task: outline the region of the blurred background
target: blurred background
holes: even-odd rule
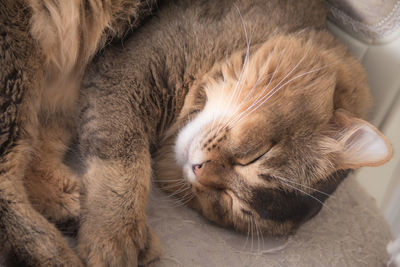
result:
[[[362,186],[375,200],[390,226],[392,233],[396,236],[400,236],[400,101],[400,0],[328,0],[330,8],[329,19],[327,23],[331,32],[346,44],[357,59],[363,64],[368,76],[368,81],[374,100],[373,110],[370,114],[370,121],[388,137],[394,149],[394,156],[390,162],[380,167],[371,168],[367,167],[361,168],[356,174],[357,180]]]

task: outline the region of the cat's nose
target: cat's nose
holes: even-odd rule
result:
[[[222,189],[226,187],[223,177],[220,176],[221,170],[220,166],[223,164],[212,162],[210,159],[199,164],[193,164],[192,166],[192,170],[196,178],[195,177],[195,182],[202,185],[203,186],[205,186],[217,189]]]
[[[196,176],[200,176],[204,169],[204,164],[202,163],[200,164],[194,164],[192,165],[192,169],[193,171]]]

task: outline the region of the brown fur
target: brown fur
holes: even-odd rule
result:
[[[69,247],[55,227],[46,218],[53,222],[63,222],[77,216],[79,211],[79,190],[78,181],[74,174],[63,164],[62,159],[70,139],[77,111],[76,104],[80,83],[87,64],[97,50],[105,45],[106,41],[115,38],[121,38],[128,30],[137,26],[143,17],[149,13],[154,5],[154,1],[131,1],[117,0],[113,1],[81,0],[66,1],[48,0],[43,1],[31,0],[1,0],[0,5],[0,58],[1,62],[0,81],[1,98],[0,143],[0,237],[5,250],[14,253],[19,261],[31,266],[82,266],[81,261]]]
[[[77,250],[83,262],[90,266],[129,266],[150,264],[159,257],[160,250],[157,238],[147,225],[145,209],[151,174],[151,152],[154,152],[155,175],[164,189],[175,194],[212,221],[245,232],[256,224],[262,233],[287,234],[318,212],[323,202],[347,174],[346,169],[367,164],[358,153],[344,153],[358,137],[359,125],[370,127],[360,117],[365,116],[369,105],[369,95],[363,70],[342,45],[333,39],[325,30],[325,9],[319,1],[227,1],[178,1],[161,5],[160,12],[121,47],[115,46],[99,56],[89,70],[85,80],[82,101],[83,107],[79,128],[79,146],[86,165],[80,202],[76,200],[78,186],[76,177],[62,164],[61,157],[72,135],[63,130],[75,124],[67,114],[76,96],[82,70],[94,51],[102,45],[108,34],[124,32],[119,19],[113,19],[133,10],[108,2],[87,1],[99,16],[91,17],[82,11],[83,1],[54,4],[51,0],[41,2],[31,1],[28,10],[17,6],[18,12],[26,11],[33,20],[31,29],[25,20],[19,22],[21,37],[15,36],[12,40],[30,40],[34,49],[27,53],[39,56],[22,65],[23,48],[7,65],[18,64],[27,74],[22,85],[26,88],[24,97],[14,97],[7,107],[17,106],[19,118],[15,117],[10,125],[24,126],[24,134],[7,137],[0,182],[1,208],[0,228],[8,248],[25,256],[22,260],[31,265],[81,265],[80,261],[65,243],[56,229],[35,210],[54,220],[75,218],[78,208],[81,213]],[[278,86],[284,78],[293,79],[267,102],[243,119],[227,127],[235,117],[224,117],[199,129],[191,143],[204,157],[203,162],[192,162],[195,180],[189,183],[182,167],[176,163],[174,148],[177,135],[207,107],[207,103],[219,98],[229,100],[236,88],[241,87],[241,95],[231,101],[242,112],[258,98],[250,92],[261,93],[267,84]],[[249,52],[243,30],[244,26],[251,37]],[[392,156],[390,150],[384,159],[376,163],[382,164]],[[42,185],[53,193],[42,195]],[[108,25],[117,30],[101,30]],[[33,209],[27,197],[38,207]],[[293,182],[303,191],[294,190]],[[65,94],[56,92],[66,87]],[[66,83],[72,76],[76,82]],[[296,77],[312,70],[300,79]],[[34,154],[32,161],[26,152]],[[248,70],[241,75],[244,65]],[[66,33],[70,38],[64,43]],[[293,68],[300,61],[299,68]]]
[[[154,174],[161,187],[176,196],[214,222],[246,232],[256,224],[261,233],[284,234],[292,232],[303,222],[316,214],[327,198],[355,165],[348,165],[349,159],[344,157],[357,139],[353,126],[359,123],[377,133],[369,124],[360,118],[365,117],[371,102],[364,73],[358,62],[325,30],[325,9],[320,1],[205,1],[199,2],[177,1],[162,5],[158,14],[138,31],[124,46],[110,49],[100,56],[89,69],[83,91],[83,108],[79,130],[80,148],[87,166],[84,181],[82,224],[78,236],[78,246],[91,263],[107,262],[107,254],[117,255],[118,262],[130,262],[126,255],[146,246],[146,218],[144,211],[151,175],[150,152],[154,152]],[[272,87],[292,80],[256,110],[234,125],[229,124],[236,117],[226,116],[203,125],[188,143],[195,153],[201,152],[202,162],[184,162],[192,165],[187,168],[176,159],[185,155],[175,155],[177,137],[211,105],[210,114],[231,100],[238,113],[246,110],[260,96],[264,96],[263,88],[268,84]],[[390,145],[385,143],[386,155],[381,164],[391,157]],[[243,27],[247,28],[251,43],[248,51]],[[360,165],[366,165],[365,158],[350,156]],[[236,88],[240,88],[241,96],[231,97]],[[160,249],[155,246],[148,249],[155,255]],[[153,240],[155,236],[147,234],[147,239]],[[192,181],[187,173],[197,176]],[[342,123],[344,115],[349,123]]]

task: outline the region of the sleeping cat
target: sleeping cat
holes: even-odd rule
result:
[[[67,244],[53,223],[61,223],[77,217],[80,211],[79,198],[79,180],[63,163],[62,158],[71,136],[79,110],[76,105],[80,84],[87,64],[97,50],[113,39],[121,39],[131,29],[137,27],[143,18],[151,13],[155,0],[0,0],[0,250],[12,252],[21,263],[33,266],[82,266],[81,261],[73,250]]]
[[[122,47],[114,46],[98,57],[88,70],[82,93],[82,110],[79,128],[79,146],[86,165],[81,200],[81,221],[78,237],[78,252],[89,266],[131,266],[140,263],[149,263],[156,259],[160,250],[157,239],[146,223],[145,207],[153,170],[156,179],[164,190],[171,193],[212,221],[245,232],[255,223],[263,234],[289,234],[321,209],[324,200],[331,194],[352,168],[385,164],[392,156],[391,147],[386,138],[373,126],[364,120],[370,104],[370,97],[364,73],[359,63],[325,29],[325,8],[321,1],[244,1],[200,1],[178,0],[160,4],[160,11],[141,28]]]

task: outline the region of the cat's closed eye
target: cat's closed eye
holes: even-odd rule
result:
[[[267,150],[267,151],[260,153],[262,154],[257,154],[257,156],[252,158],[243,160],[244,159],[237,159],[236,161],[236,165],[243,166],[248,166],[256,162],[266,154],[270,149]]]
[[[244,166],[248,166],[254,163],[255,163],[264,156],[275,146],[277,142],[273,141],[266,146],[261,147],[260,149],[253,153],[250,153],[250,155],[246,155],[245,157],[238,157],[235,161],[235,165]]]

